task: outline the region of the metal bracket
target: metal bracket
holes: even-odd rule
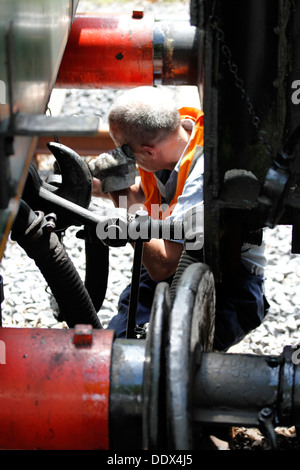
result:
[[[277,450],[277,441],[274,424],[275,418],[275,414],[271,407],[265,407],[259,412],[258,417],[259,427],[262,433],[265,435],[269,442],[272,450]]]
[[[9,117],[0,122],[0,135],[3,134],[9,136],[21,135],[24,136],[51,136],[55,135],[64,136],[91,135],[97,134],[99,126],[99,117],[95,116],[59,116],[53,117],[42,114],[32,114],[17,112],[13,112],[13,71],[14,45],[13,22],[10,22],[7,28],[5,36],[6,57],[7,63],[8,84],[9,106],[10,106]]]
[[[262,191],[258,198],[258,201],[265,213],[266,218],[265,223],[268,227],[273,228],[277,225],[284,213],[285,209],[291,181],[293,175],[291,169],[291,163],[294,157],[289,155],[282,151],[277,153],[277,157],[273,164],[269,169],[262,187]]]
[[[38,115],[22,113],[16,113],[0,123],[0,134],[30,136],[51,136],[55,135],[64,136],[91,135],[96,135],[99,127],[99,117],[95,116],[54,116]]]
[[[295,173],[295,161],[299,161],[296,145],[300,143],[300,126],[298,126],[292,133],[284,145],[283,149],[278,151],[277,155],[267,173],[262,188],[261,193],[258,198],[258,201],[265,214],[267,226],[273,228],[279,223],[282,216],[284,215],[290,194],[291,190],[291,186]]]

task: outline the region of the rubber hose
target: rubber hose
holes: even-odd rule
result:
[[[98,329],[102,327],[91,299],[77,271],[55,232],[49,232],[45,226],[45,219],[43,213],[34,213],[24,201],[21,201],[20,208],[12,229],[12,239],[16,241],[25,251],[29,257],[33,259],[47,282],[56,300],[64,319],[69,327],[72,328],[77,324],[89,324]]]
[[[85,286],[93,302],[96,311],[99,311],[105,298],[107,288],[109,269],[109,247],[100,242],[98,238],[98,243],[85,239],[86,267]]]
[[[84,284],[91,298],[96,311],[99,311],[105,298],[107,288],[109,271],[109,247],[100,241],[96,235],[94,230],[87,226],[85,226],[75,234],[77,238],[84,240],[85,244],[86,271]]]

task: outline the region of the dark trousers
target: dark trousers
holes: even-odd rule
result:
[[[260,325],[268,310],[269,305],[264,296],[264,281],[263,276],[259,276],[249,273],[243,266],[239,272],[231,275],[225,276],[223,282],[215,285],[216,293],[216,314],[215,325],[214,350],[225,350],[241,341],[248,333]]]
[[[241,268],[241,270],[233,275],[226,276],[223,282],[216,285],[216,317],[215,328],[214,349],[221,351],[226,349],[242,340],[247,333],[260,325],[266,313],[268,306],[263,293],[263,277],[249,273],[245,268]],[[144,267],[142,268],[139,298],[137,310],[137,325],[142,326],[149,321],[154,293],[157,283],[151,279]],[[125,337],[130,294],[130,286],[127,286],[120,296],[118,307],[118,314],[113,317],[108,327],[116,331],[116,337],[120,338]]]

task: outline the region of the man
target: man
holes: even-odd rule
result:
[[[167,90],[150,87],[141,87],[127,91],[121,95],[111,107],[108,117],[110,133],[116,147],[128,146],[135,156],[139,174],[137,181],[128,188],[118,191],[109,192],[109,196],[118,208],[122,197],[122,202],[126,198],[128,211],[137,205],[146,208],[152,218],[183,220],[186,213],[192,207],[203,205],[203,174],[204,116],[202,111],[194,108],[183,108],[178,111]],[[229,300],[229,314],[226,307],[229,299],[224,300],[224,292],[220,293],[221,311],[217,318],[215,348],[224,349],[238,341],[252,328],[259,325],[264,315],[263,292],[263,269],[265,262],[263,246],[255,248],[255,261],[251,256],[251,247],[247,247],[247,269],[241,264],[242,272],[242,284],[236,279],[238,294],[238,310],[243,306],[243,301],[251,306],[246,309],[246,320],[239,321],[239,314]],[[137,324],[142,325],[149,321],[154,292],[157,282],[166,280],[170,283],[175,272],[183,249],[183,240],[174,240],[152,239],[144,243],[143,258],[143,266],[137,315]],[[109,327],[115,329],[118,337],[124,336],[126,330],[129,293],[129,287],[120,295],[119,312],[112,320]],[[94,184],[94,195],[102,195],[100,182],[95,179]],[[234,285],[232,296],[236,295]],[[245,316],[242,311],[240,317]]]

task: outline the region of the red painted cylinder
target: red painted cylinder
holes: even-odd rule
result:
[[[106,86],[111,88],[130,87],[153,84],[153,19],[147,19],[142,15],[127,14],[129,15],[107,14],[96,15],[88,14],[78,14],[74,19],[63,58],[60,67],[55,87],[76,88],[83,87],[102,88]]]
[[[34,329],[0,328],[1,359],[0,366],[0,449],[55,449],[72,450],[109,449],[109,401],[111,354],[114,332],[110,330],[95,330],[85,325],[80,325],[72,329]]]

